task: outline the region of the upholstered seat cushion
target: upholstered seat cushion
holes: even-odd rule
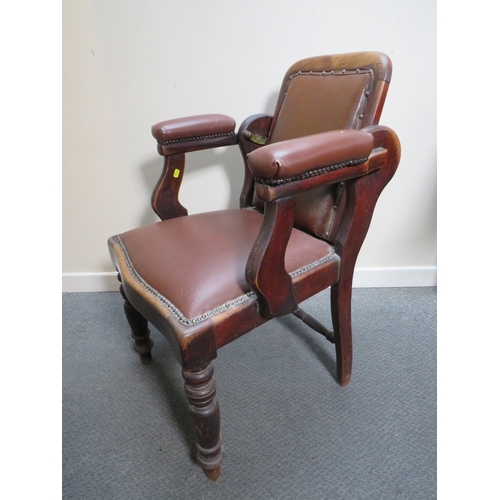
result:
[[[110,239],[110,248],[118,244],[125,255],[136,279],[144,286],[151,288],[172,304],[187,319],[196,318],[251,292],[245,278],[245,269],[247,260],[263,220],[263,214],[251,209],[210,212],[167,220],[126,232]],[[285,269],[294,277],[330,259],[337,259],[330,245],[294,228],[290,239],[285,257]]]

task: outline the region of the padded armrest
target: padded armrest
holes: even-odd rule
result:
[[[373,149],[374,142],[372,134],[358,130],[340,130],[321,133],[276,143],[262,147],[248,154],[247,159],[249,168],[256,178],[280,180],[288,179],[315,169],[365,159],[369,156]]]
[[[205,115],[198,115],[169,120],[158,123],[152,127],[152,134],[158,142],[157,148],[160,155],[167,156],[223,146],[233,145],[237,143],[237,136],[234,131],[235,129],[235,120],[228,116],[220,114],[207,114]]]
[[[152,128],[152,134],[159,143],[164,144],[168,144],[173,142],[191,140],[198,140],[204,138],[211,138],[232,135],[234,132],[236,123],[234,119],[228,116],[220,114],[205,114],[168,120],[155,124]]]

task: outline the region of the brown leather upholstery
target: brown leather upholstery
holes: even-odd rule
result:
[[[311,170],[352,161],[367,159],[373,148],[373,135],[362,131],[343,130],[339,131],[326,132],[272,144],[265,148],[256,149],[247,156],[248,165],[254,176],[266,179],[287,179],[307,172]]]
[[[152,127],[152,134],[157,141],[157,149],[159,154],[166,157],[180,153],[184,153],[188,151],[194,151],[207,148],[208,144],[212,147],[217,147],[236,144],[235,125],[234,119],[228,116],[220,114],[205,114],[168,120],[158,123]],[[153,207],[157,213],[162,211],[159,206]]]
[[[263,215],[251,209],[210,212],[168,220],[129,231],[118,235],[139,278],[146,283],[174,305],[181,313],[184,318],[192,319],[207,313],[252,291],[245,279],[245,268],[247,260],[262,223]],[[285,268],[290,274],[332,255],[332,247],[296,229],[292,232],[285,256]]]
[[[282,101],[275,119],[275,125],[271,130],[269,144],[281,141],[332,130],[349,129],[360,129],[361,122],[373,76],[372,72],[368,69],[362,69],[356,74],[357,68],[337,71],[327,69],[320,71],[302,70],[291,76]]]
[[[358,253],[368,230],[378,196],[395,173],[400,157],[399,139],[391,129],[377,125],[391,75],[391,61],[382,54],[369,52],[310,58],[294,64],[285,75],[274,116],[256,115],[245,120],[235,135],[235,121],[224,114],[199,115],[164,121],[152,127],[159,154],[165,157],[163,170],[152,196],[151,203],[161,222],[128,231],[108,239],[110,255],[118,273],[125,312],[142,364],[150,364],[153,344],[148,325],[153,324],[168,341],[182,369],[190,419],[195,436],[197,459],[209,479],[216,480],[220,474],[223,452],[220,435],[220,417],[212,362],[220,348],[273,318],[292,313],[335,344],[337,381],[341,385],[349,384],[352,367],[351,295],[353,274]],[[180,203],[178,196],[185,168],[185,154],[192,151],[238,144],[242,153],[245,175],[241,198],[242,208],[190,215]],[[330,287],[331,325],[324,326],[299,307],[303,301]]]
[[[220,114],[208,114],[204,115],[197,115],[164,121],[154,125],[152,128],[152,135],[161,143],[168,143],[172,141],[185,140],[201,137],[216,135],[225,135],[233,133],[235,128],[235,120],[228,116]]]
[[[356,129],[377,123],[385,97],[384,86],[390,81],[392,70],[391,62],[384,54],[369,52],[363,54],[357,53],[309,58],[297,62],[287,71],[282,84],[267,143],[269,144],[328,131],[344,129]],[[314,235],[334,242],[337,224],[335,220],[337,208],[343,206],[343,200],[338,199],[337,186],[329,186],[296,196],[295,224]],[[264,204],[254,195],[253,204],[262,210]]]

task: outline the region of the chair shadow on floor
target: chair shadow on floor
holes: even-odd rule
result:
[[[334,345],[318,334],[313,331],[298,319],[291,315],[289,315],[279,318],[275,318],[275,321],[278,321],[314,355],[332,377],[335,382],[338,383],[336,358]]]

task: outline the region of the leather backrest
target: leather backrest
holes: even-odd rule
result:
[[[363,69],[356,73],[352,70],[344,72],[304,72],[300,71],[290,76],[287,85],[286,91],[283,97],[272,127],[268,143],[272,143],[327,131],[343,129],[359,129],[368,98],[366,94],[370,90],[373,74],[369,69]]]
[[[339,55],[323,56],[305,59],[294,64],[285,75],[281,88],[268,139],[268,144],[327,131],[345,129],[357,129],[378,123],[390,80],[392,67],[390,59],[383,54],[375,52],[362,52]],[[342,202],[339,192],[338,186],[327,186],[296,196],[296,210],[295,225],[326,240],[333,241],[336,231],[336,214],[341,208]],[[254,197],[254,203],[262,209],[262,205]]]

